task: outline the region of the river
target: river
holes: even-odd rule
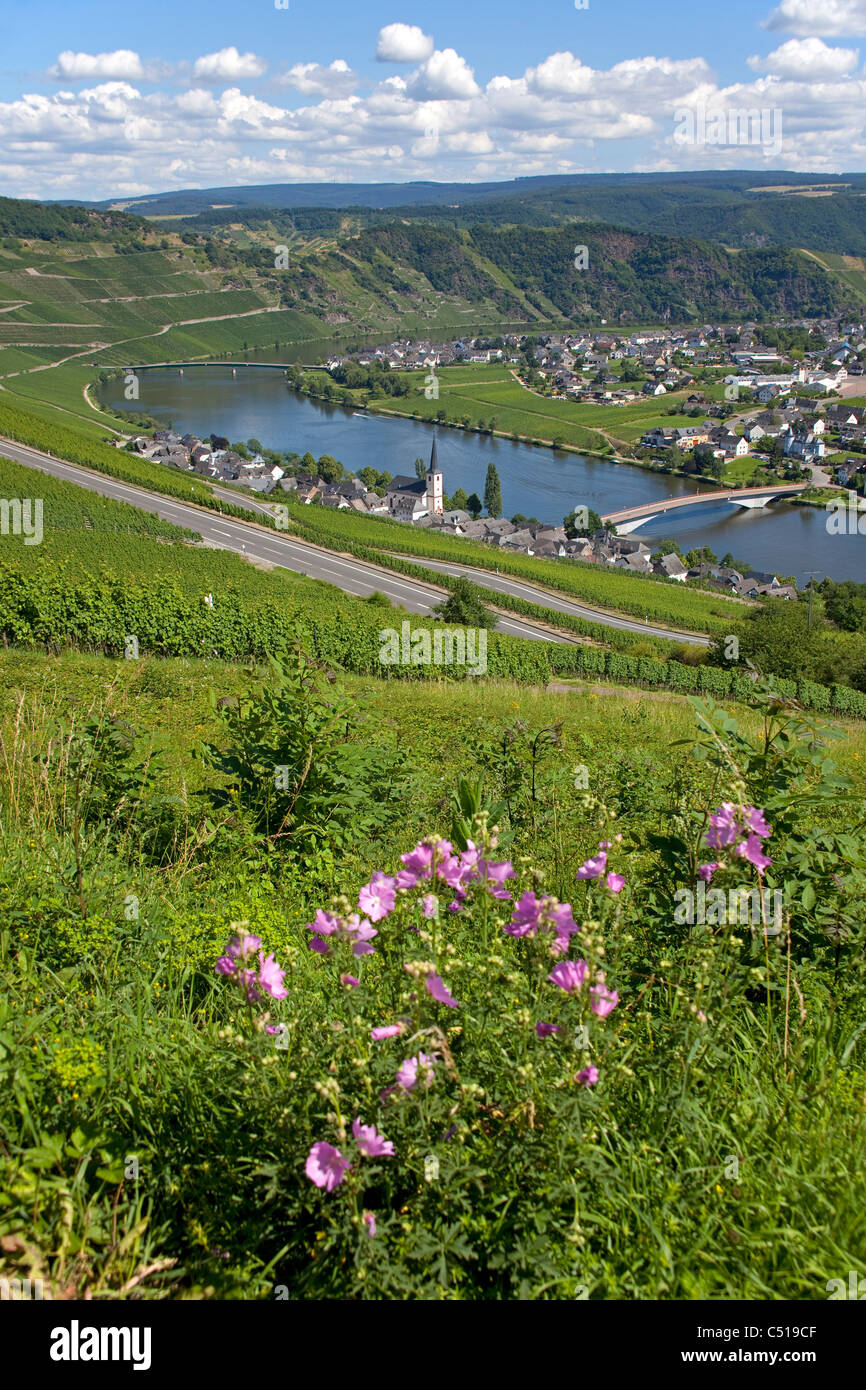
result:
[[[325,404],[290,391],[280,371],[240,366],[233,378],[230,366],[192,366],[180,376],[177,368],[141,370],[139,409],[159,420],[170,421],[179,433],[219,434],[235,442],[256,438],[267,448],[332,455],[354,473],[366,466],[414,476],[414,459],[428,458],[434,436],[447,494],[461,487],[482,497],[488,464],[494,463],[500,476],[504,515],[519,513],[557,524],[578,504],[602,513],[697,491],[691,480],[653,473],[634,467],[410,420],[372,415],[363,418],[342,407]],[[828,534],[824,510],[776,502],[766,509],[744,510],[727,503],[712,503],[654,518],[634,533],[651,543],[670,536],[685,550],[707,544],[719,557],[727,553],[759,570],[794,576],[802,587],[810,574],[866,581],[866,536]],[[98,388],[99,399],[107,405],[129,409],[120,378]]]

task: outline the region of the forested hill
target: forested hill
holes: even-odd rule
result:
[[[494,225],[483,221],[464,228],[441,222],[389,218],[369,226],[358,212],[250,210],[232,220],[159,223],[125,213],[0,199],[0,301],[6,301],[0,343],[104,344],[146,336],[173,323],[225,322],[235,314],[245,315],[243,339],[273,342],[279,331],[277,320],[259,333],[251,315],[278,310],[302,313],[304,337],[320,323],[412,332],[468,322],[531,323],[535,326],[703,322],[708,320],[797,318],[863,314],[856,286],[802,252],[784,247],[733,251],[713,242],[637,232],[589,220],[549,227]],[[282,243],[291,248],[286,267],[277,269],[274,248]],[[575,266],[575,248],[587,247],[588,263]]]
[[[573,223],[561,228],[492,228],[478,225],[465,234],[441,226],[392,224],[368,230],[353,243],[353,254],[373,263],[378,252],[424,273],[438,291],[472,298],[491,293],[490,282],[512,285],[524,293],[534,306],[551,316],[583,321],[603,317],[612,322],[671,321],[739,317],[822,316],[844,311],[851,302],[851,294],[809,258],[787,247],[734,253],[706,242],[641,234],[597,224]],[[582,271],[575,268],[575,247],[586,246],[589,264]]]

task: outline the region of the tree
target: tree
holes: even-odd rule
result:
[[[468,510],[468,498],[466,493],[462,486],[458,488],[451,498],[451,509]]]
[[[415,461],[414,466],[417,479],[422,480],[426,477],[427,467],[425,460],[419,456]]]
[[[331,485],[343,481],[346,475],[346,471],[342,464],[329,455],[324,454],[319,458],[317,466],[318,475]]]
[[[317,467],[315,458],[309,450],[303,456],[300,464],[302,472],[311,476],[316,476]]]
[[[433,610],[446,622],[471,627],[489,629],[495,625],[496,619],[485,607],[481,590],[468,579],[462,577],[455,580],[448,598]]]
[[[811,630],[809,626],[808,604],[772,598],[765,601],[754,615],[737,629],[740,662],[751,661],[762,674],[772,674],[784,678],[822,679],[825,645],[820,629],[826,625],[814,614]],[[719,638],[718,647],[723,650],[725,638]],[[711,649],[714,656],[719,656],[715,645]]]
[[[476,493],[472,493],[466,500],[465,508],[473,518],[477,519],[480,515],[483,507],[483,503]]]
[[[263,445],[257,438],[253,437],[247,440],[247,446],[251,453],[255,454],[263,452]]]
[[[604,528],[600,515],[593,508],[581,507],[564,517],[563,522],[567,537],[571,539],[590,536],[595,532]]]
[[[499,476],[495,466],[492,462],[488,467],[486,477],[484,493],[484,504],[489,516],[497,518],[501,517],[503,508]]]

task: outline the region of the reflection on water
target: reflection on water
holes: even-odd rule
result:
[[[500,477],[505,516],[518,512],[557,524],[579,504],[603,512],[698,491],[689,480],[650,473],[632,466],[579,456],[414,421],[373,415],[362,418],[350,409],[316,402],[288,390],[280,371],[239,367],[235,377],[227,366],[186,367],[182,378],[174,368],[140,372],[140,410],[173,424],[180,432],[224,435],[234,442],[255,438],[268,448],[332,455],[354,472],[366,466],[413,476],[415,458],[428,458],[435,434],[447,494],[461,487],[482,497],[487,466],[494,462]],[[654,518],[634,533],[650,542],[669,536],[685,549],[707,545],[720,557],[728,552],[757,569],[795,576],[800,585],[807,582],[807,572],[866,581],[866,537],[827,534],[825,511],[778,501],[765,510],[737,508],[727,503],[712,503]],[[99,389],[103,402],[126,409],[121,379]],[[301,360],[317,360],[313,344],[292,349]]]

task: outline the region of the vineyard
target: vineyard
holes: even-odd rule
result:
[[[741,602],[687,588],[677,582],[656,576],[638,576],[576,561],[549,560],[539,557],[511,555],[470,540],[437,535],[391,520],[288,501],[290,521],[298,534],[335,549],[346,549],[347,543],[365,544],[381,551],[453,561],[525,579],[591,604],[667,624],[679,629],[724,634],[742,617],[747,607]]]

